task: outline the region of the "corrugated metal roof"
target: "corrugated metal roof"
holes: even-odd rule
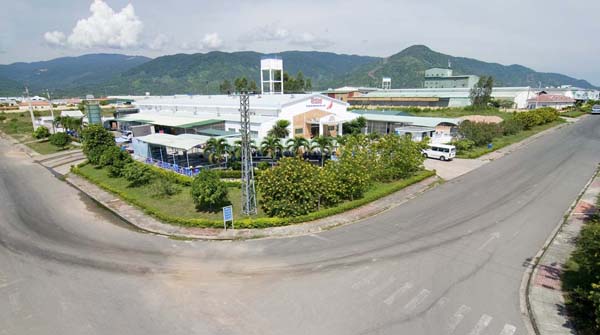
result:
[[[442,123],[447,123],[457,125],[462,121],[457,118],[449,118],[427,117],[408,116],[398,115],[393,115],[371,114],[366,113],[361,116],[370,121],[377,121],[399,123],[406,123],[410,124],[414,126],[435,127]]]

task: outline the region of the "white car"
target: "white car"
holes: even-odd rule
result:
[[[591,114],[600,114],[600,105],[594,105],[592,108]]]
[[[456,155],[456,148],[454,145],[438,144],[429,144],[427,149],[422,150],[424,158],[435,158],[443,161],[452,160]]]

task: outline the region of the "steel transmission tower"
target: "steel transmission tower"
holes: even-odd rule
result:
[[[253,215],[257,213],[256,195],[255,188],[251,146],[250,131],[250,111],[249,96],[247,92],[242,92],[240,95],[241,131],[241,137],[242,145],[241,149],[242,169],[241,167],[242,174],[241,179],[242,214],[247,215]]]

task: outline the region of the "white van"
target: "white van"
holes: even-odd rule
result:
[[[456,153],[456,148],[454,145],[438,144],[429,144],[427,149],[423,149],[423,156],[426,158],[436,158],[442,160],[442,161],[451,160],[455,157]]]
[[[600,105],[594,105],[592,108],[591,114],[600,114]]]

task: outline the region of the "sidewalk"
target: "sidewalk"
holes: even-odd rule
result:
[[[400,205],[433,187],[440,179],[436,176],[431,177],[412,185],[392,194],[358,208],[346,212],[310,222],[286,226],[261,229],[229,229],[225,231],[222,229],[186,227],[164,223],[146,214],[140,209],[127,203],[116,196],[99,187],[80,176],[73,174],[68,174],[66,180],[70,184],[89,196],[97,202],[111,211],[128,223],[145,231],[163,235],[185,238],[215,240],[228,240],[273,237],[284,237],[310,234],[352,223],[377,214]]]
[[[549,242],[539,261],[528,281],[527,294],[529,316],[537,335],[559,335],[576,334],[566,314],[564,295],[561,289],[561,273],[564,265],[575,248],[575,242],[587,218],[597,212],[596,204],[600,191],[600,175],[596,175],[575,205],[563,224],[558,229],[558,233]]]

